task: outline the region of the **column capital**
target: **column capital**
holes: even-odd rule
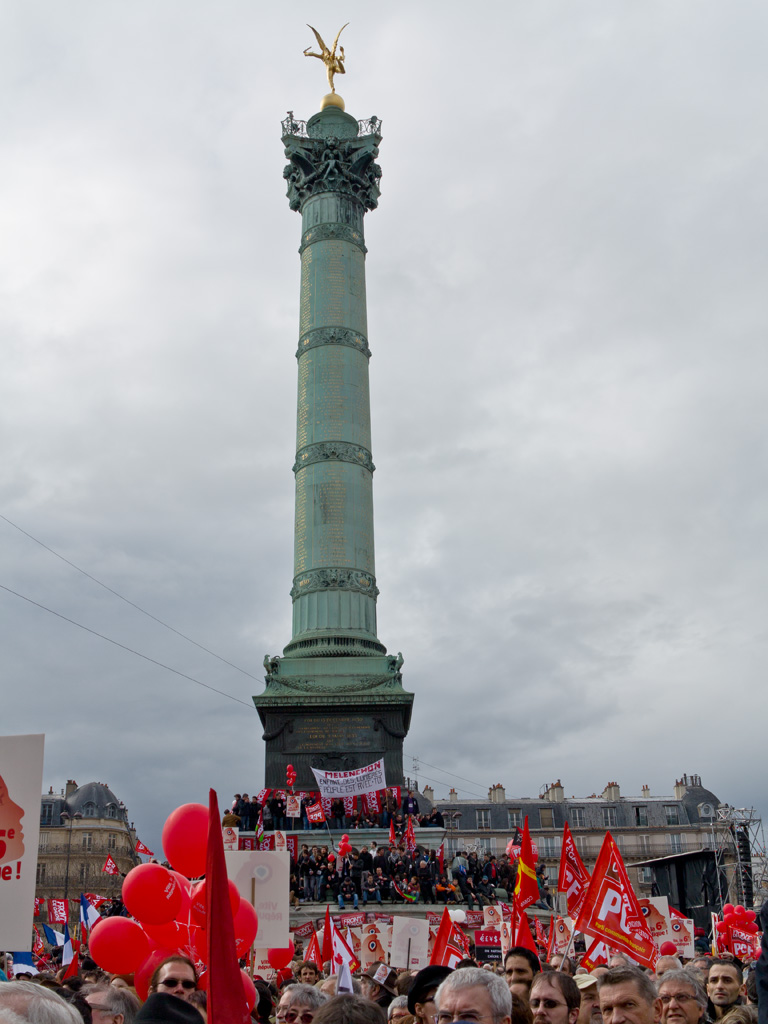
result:
[[[358,200],[367,211],[377,208],[380,193],[379,184],[382,172],[380,166],[375,162],[381,137],[377,130],[345,138],[334,134],[312,137],[303,134],[303,122],[294,122],[286,129],[284,121],[283,141],[288,162],[283,173],[288,186],[287,195],[291,209],[300,210],[305,201],[315,194],[331,191],[346,194]],[[335,126],[329,125],[329,130],[337,130]],[[296,125],[296,132],[289,130]]]

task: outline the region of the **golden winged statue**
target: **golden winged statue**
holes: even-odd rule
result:
[[[312,52],[310,46],[303,51],[304,55],[318,58],[325,64],[328,81],[332,93],[336,93],[333,79],[335,74],[345,74],[344,62],[345,58],[343,46],[338,48],[340,53],[336,53],[337,45],[342,31],[350,23],[345,23],[336,35],[332,49],[329,49],[316,29],[308,25],[314,34],[320,49],[320,53]]]

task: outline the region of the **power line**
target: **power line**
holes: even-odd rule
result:
[[[255,706],[228,693],[201,681],[185,673],[148,656],[86,626],[24,595],[19,593],[0,583],[1,589],[63,620],[144,660],[169,671],[198,685],[228,698],[255,711]]]
[[[465,778],[454,773],[448,771],[424,761],[423,759],[417,758],[421,763],[438,771],[451,776],[465,782],[469,782],[471,785],[476,786],[482,789],[483,788],[483,784]]]
[[[259,683],[259,678],[211,650],[175,628],[121,594],[46,544],[0,513],[0,518],[28,538],[107,591],[133,608],[192,644],[201,650]]]

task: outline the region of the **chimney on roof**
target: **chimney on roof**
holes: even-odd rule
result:
[[[434,804],[434,792],[431,786],[425,785],[422,791],[423,796],[429,803]]]
[[[651,794],[649,786],[645,783],[642,788],[642,796],[645,798],[650,798]]]
[[[682,800],[687,791],[687,777],[684,775],[682,779],[676,780],[674,788],[674,795],[676,800]]]
[[[615,802],[620,800],[620,791],[619,784],[614,781],[608,783],[604,790],[602,795],[604,800],[608,801]]]
[[[449,801],[453,802],[457,802],[458,798],[456,790],[452,787],[449,791]]]
[[[564,791],[560,778],[557,782],[550,784],[545,793],[545,799],[551,802],[564,802]]]
[[[506,799],[504,787],[499,783],[492,786],[489,790],[489,800],[493,803],[504,803]]]
[[[76,781],[71,779],[67,780],[65,792],[65,797],[67,798],[76,791],[78,787]]]

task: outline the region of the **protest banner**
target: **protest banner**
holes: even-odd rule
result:
[[[222,833],[223,843],[225,851],[239,850],[239,827],[222,827]]]
[[[321,795],[326,798],[350,797],[385,788],[385,772],[383,759],[359,769],[339,772],[321,770],[312,768]]]
[[[691,959],[695,956],[694,941],[694,923],[693,919],[673,917],[669,922],[668,941],[672,941],[676,947],[678,956],[687,959]],[[760,951],[760,940],[757,936],[757,956]],[[734,929],[733,934],[735,941],[736,933]],[[735,950],[734,955],[740,956]]]
[[[228,877],[236,886],[241,896],[251,903],[258,916],[258,930],[256,938],[259,948],[286,948],[290,939],[289,920],[289,899],[290,865],[288,853],[281,851],[238,851],[225,852]]]
[[[669,933],[670,913],[667,896],[661,897],[645,897],[637,899],[647,926],[658,948],[665,941],[672,938]]]
[[[381,940],[381,935],[383,924],[375,922],[369,922],[363,926],[361,936],[361,953],[360,958],[363,969],[372,963],[386,962],[386,952]]]
[[[475,954],[475,959],[485,962],[501,962],[502,947],[500,930],[496,928],[484,928],[483,930],[474,930]]]
[[[42,791],[44,735],[0,736],[0,949],[31,952],[40,820],[40,795]]]
[[[286,817],[293,819],[297,819],[301,817],[300,800],[298,796],[294,794],[288,794],[286,804]]]
[[[429,925],[427,921],[403,916],[396,916],[393,921],[389,966],[419,971],[428,964]]]
[[[499,928],[503,918],[501,907],[493,905],[483,907],[483,929]]]

